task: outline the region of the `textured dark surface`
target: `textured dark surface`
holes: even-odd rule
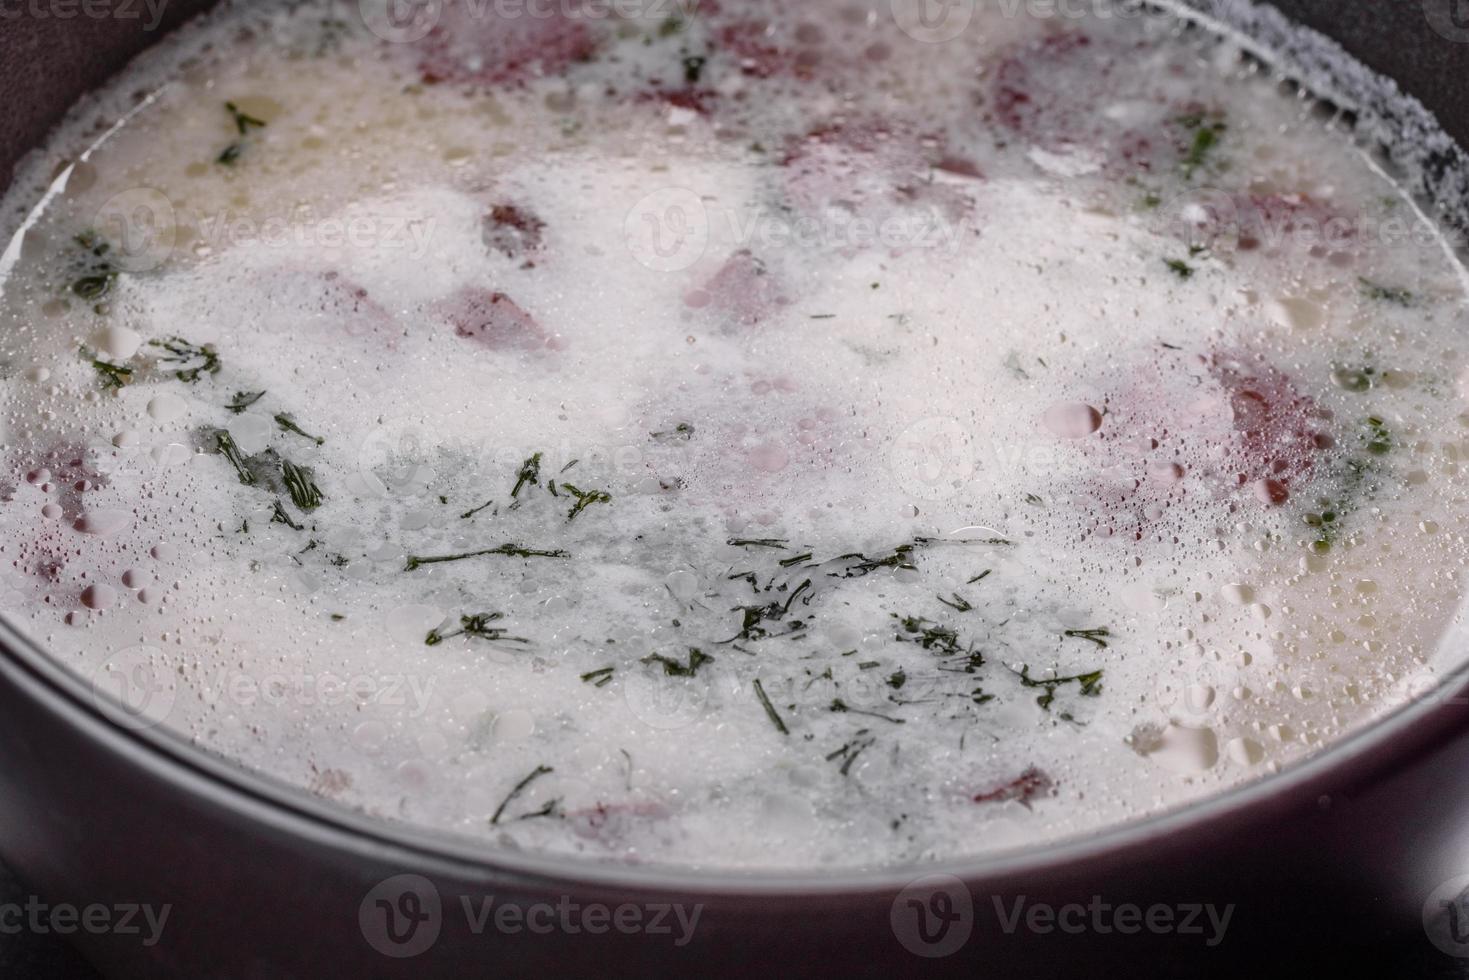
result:
[[[29,978],[33,980],[97,980],[98,974],[70,947],[53,936],[43,936],[24,929],[14,934],[0,934],[0,978]],[[15,879],[7,867],[0,863],[0,906],[15,904],[23,907],[32,891]]]
[[[19,3],[9,2],[0,5],[6,17],[0,20],[0,188],[9,183],[14,165],[26,150],[38,144],[70,105],[120,68],[138,51],[212,2],[208,0],[167,0],[156,24],[145,3],[116,4],[109,16],[83,16],[79,7],[73,16],[35,16]]]
[[[1333,38],[1370,68],[1397,81],[1404,90],[1416,96],[1462,144],[1469,131],[1469,86],[1466,82],[1466,66],[1469,62],[1469,0],[1278,0],[1273,4],[1286,15]]]

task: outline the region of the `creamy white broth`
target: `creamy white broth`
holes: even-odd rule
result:
[[[414,43],[387,43],[328,5],[223,10],[136,64],[32,164],[43,175],[92,144],[37,207],[39,178],[12,190],[4,213],[26,229],[8,253],[4,291],[4,610],[59,659],[107,688],[149,679],[160,688],[145,713],[220,754],[372,814],[473,834],[504,846],[619,860],[749,869],[878,865],[1035,845],[1169,808],[1280,769],[1403,702],[1456,662],[1439,640],[1458,624],[1466,503],[1455,483],[1465,446],[1462,272],[1436,231],[1327,107],[1290,93],[1231,43],[1162,15],[1101,20],[1014,19],[985,6],[958,40],[921,44],[895,26],[886,4],[815,11],[726,3],[687,16],[486,23],[451,5],[439,30]],[[95,118],[127,118],[96,142]]]

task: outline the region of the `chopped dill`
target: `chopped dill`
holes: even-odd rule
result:
[[[1068,683],[1078,683],[1081,696],[1095,697],[1100,695],[1103,670],[1099,669],[1092,672],[1065,677],[1042,679],[1029,678],[1029,667],[1024,665],[1017,675],[1025,688],[1044,688],[1044,693],[1038,697],[1036,703],[1044,710],[1049,711],[1059,687]]]
[[[497,808],[490,820],[491,825],[498,824],[508,806],[520,796],[534,781],[543,776],[554,772],[554,768],[539,764],[531,773],[518,782]],[[526,816],[543,816],[551,814],[557,801],[553,800],[539,811],[534,812]],[[516,819],[526,819],[522,817]]]
[[[537,451],[523,463],[517,474],[517,481],[512,489],[511,498],[518,498],[520,492],[525,486],[530,485],[534,486],[539,485],[540,469],[543,454]]]
[[[1165,265],[1176,275],[1181,279],[1186,280],[1190,278],[1194,275],[1196,270],[1185,262],[1181,260],[1172,258],[1163,259]]]
[[[270,522],[283,524],[292,529],[297,531],[304,530],[303,526],[295,522],[290,516],[279,499],[276,499],[273,506],[273,515]]]
[[[219,431],[216,437],[216,442],[218,450],[233,466],[241,483],[252,487],[257,481],[255,474],[247,467],[244,456],[230,434],[224,431]]]
[[[526,558],[554,558],[561,559],[570,557],[569,553],[561,550],[539,550],[526,548],[516,544],[508,543],[498,547],[454,555],[438,556],[408,556],[405,571],[414,571],[425,565],[446,563],[487,556],[502,556]]]
[[[576,501],[568,513],[567,522],[570,523],[588,507],[596,503],[610,504],[612,500],[611,496],[607,492],[599,490],[584,491],[570,484],[562,482],[561,490],[571,495]],[[549,483],[548,488],[554,488],[554,483]]]
[[[900,629],[894,638],[900,641],[914,643],[926,650],[935,651],[951,656],[977,656],[976,651],[961,644],[956,631],[920,617],[900,617],[894,612],[892,617],[898,620]]]
[[[714,662],[714,658],[695,648],[690,648],[687,665],[675,660],[656,653],[644,658],[640,662],[644,664],[658,664],[662,666],[666,676],[685,677],[692,677],[696,675],[699,668],[705,664]]]
[[[1105,639],[1111,636],[1109,629],[1105,627],[1090,629],[1068,629],[1062,633],[1066,637],[1086,640],[1104,649],[1109,646]]]
[[[247,392],[236,392],[230,403],[226,404],[227,409],[235,414],[240,414],[260,400],[266,393],[265,391]]]
[[[586,683],[591,683],[596,687],[603,687],[612,681],[616,667],[609,666],[588,672],[580,675],[580,679]]]
[[[840,699],[834,699],[829,706],[830,711],[836,713],[851,713],[879,719],[895,724],[906,724],[906,719],[897,718],[870,711],[851,707]]]
[[[288,413],[277,413],[274,418],[278,426],[282,431],[295,434],[314,442],[317,446],[321,446],[326,441],[324,437],[314,436],[302,430]]]
[[[861,729],[854,740],[842,746],[826,756],[826,761],[834,761],[839,758],[844,760],[839,770],[840,774],[845,777],[849,775],[850,768],[862,752],[876,742],[876,738],[868,734],[866,729]]]
[[[246,135],[251,127],[263,128],[267,125],[264,121],[249,115],[238,108],[235,103],[228,101],[224,105],[231,115],[240,135]]]
[[[1212,153],[1220,142],[1227,127],[1223,121],[1217,119],[1210,121],[1201,114],[1196,113],[1183,116],[1176,120],[1182,127],[1193,132],[1192,141],[1182,160],[1182,168],[1184,176],[1191,179],[1197,170],[1204,166]]]
[[[1401,306],[1413,306],[1415,299],[1414,294],[1406,288],[1386,286],[1360,276],[1358,281],[1364,295],[1371,299]]]
[[[784,735],[790,735],[789,730],[774,707],[766,693],[760,680],[757,678],[753,680],[753,688],[767,716],[778,731]]]
[[[727,541],[728,546],[743,547],[757,547],[783,550],[788,547],[787,541],[783,539],[744,539],[732,538]]]
[[[987,569],[968,580],[965,584],[974,584],[986,578],[992,573],[993,569]]]
[[[288,460],[282,460],[281,466],[284,484],[295,506],[302,511],[310,511],[319,507],[323,500],[322,493],[313,480],[313,475],[310,469],[299,466]]]
[[[238,133],[242,137],[227,145],[216,158],[216,163],[226,166],[232,166],[241,158],[246,146],[245,138],[252,128],[264,128],[267,123],[242,111],[232,102],[225,102],[225,108],[229,113]]]
[[[695,430],[693,425],[687,422],[680,422],[670,430],[650,433],[652,439],[659,442],[674,442],[678,441],[687,442],[692,438]]]
[[[175,370],[176,379],[188,383],[196,383],[205,373],[216,374],[221,370],[221,364],[216,350],[212,344],[196,345],[176,335],[169,338],[150,340],[148,345],[166,352],[158,358],[161,362],[178,366]]]
[[[426,645],[431,646],[439,645],[445,640],[461,635],[490,641],[530,643],[526,638],[507,635],[507,630],[490,625],[504,618],[504,614],[496,612],[460,616],[460,628],[455,632],[442,633],[437,629],[430,631],[425,640]]]
[[[937,597],[939,602],[962,613],[970,611],[975,607],[957,593],[952,593],[952,600],[939,596]]]
[[[97,371],[99,380],[103,387],[110,390],[120,389],[132,381],[133,370],[125,366],[113,364],[91,355],[89,351],[83,349],[83,357],[90,357],[91,366]]]

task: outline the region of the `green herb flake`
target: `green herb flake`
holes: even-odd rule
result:
[[[1068,629],[1062,633],[1066,637],[1086,640],[1104,649],[1108,646],[1105,638],[1111,637],[1109,629],[1104,627],[1092,629]]]
[[[279,413],[273,416],[279,428],[284,432],[295,434],[314,442],[318,446],[323,445],[326,440],[322,437],[312,435],[301,428],[288,413]]]
[[[497,808],[490,820],[490,825],[497,825],[500,821],[506,810],[532,783],[541,777],[553,773],[555,768],[539,764],[532,772],[518,782]],[[516,819],[524,819],[534,816],[547,816],[554,812],[554,807],[558,801],[553,800],[540,810]]]
[[[639,661],[644,664],[661,665],[666,676],[683,677],[691,677],[696,676],[698,669],[705,664],[714,662],[715,658],[702,652],[696,648],[690,648],[687,664],[658,654],[653,654]]]
[[[766,693],[760,680],[757,678],[753,680],[753,689],[766,714],[779,733],[783,735],[790,735],[789,730],[774,707]]]
[[[447,639],[462,635],[489,641],[524,643],[530,642],[527,638],[508,635],[507,630],[491,625],[505,617],[503,613],[482,613],[460,616],[459,630],[443,633],[437,629],[430,631],[425,640],[427,646],[437,646]]]
[[[561,490],[575,498],[575,503],[569,511],[567,518],[568,523],[574,521],[585,509],[594,504],[611,504],[612,498],[609,493],[599,490],[592,490],[584,491],[570,484],[562,482]],[[554,488],[554,482],[547,485]]]
[[[284,484],[295,506],[302,511],[310,511],[319,507],[323,500],[323,494],[314,482],[312,471],[308,468],[302,467],[288,460],[282,460],[281,466]]]
[[[195,383],[200,380],[203,374],[217,374],[221,369],[221,363],[213,344],[196,345],[180,337],[174,336],[168,338],[149,340],[149,346],[165,351],[159,358],[162,363],[176,365],[175,374],[178,380],[188,383]]]
[[[599,688],[605,686],[612,681],[615,671],[615,667],[609,666],[581,674],[580,679],[585,683],[590,683]]]
[[[224,406],[234,414],[241,414],[260,400],[266,393],[265,391],[247,392],[236,392],[231,402]]]
[[[447,563],[488,556],[501,556],[527,558],[545,558],[564,559],[572,557],[567,552],[560,550],[541,550],[526,548],[516,544],[508,543],[498,547],[459,554],[440,556],[408,556],[405,570],[411,572],[427,565]]]

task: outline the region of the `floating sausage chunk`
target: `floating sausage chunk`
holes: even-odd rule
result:
[[[767,320],[790,302],[783,283],[769,270],[764,262],[747,250],[740,250],[732,255],[709,280],[686,294],[685,302],[690,308],[711,310],[722,315],[731,323],[745,327],[753,326]]]
[[[560,73],[575,62],[588,60],[598,47],[589,17],[578,16],[563,5],[546,5],[532,10],[528,4],[516,16],[494,4],[446,3],[436,27],[415,46],[419,56],[419,69],[425,84],[507,85]]]
[[[452,325],[456,336],[487,350],[532,352],[560,348],[560,339],[549,334],[536,319],[505,293],[477,287],[464,287],[436,305],[436,311]]]
[[[1040,151],[1037,160],[1044,168],[1071,176],[1102,170],[1115,174],[1197,168],[1219,135],[1218,122],[1189,99],[1183,80],[1189,70],[1175,49],[1160,49],[1141,39],[1130,41],[1115,37],[1096,37],[1077,31],[1064,31],[1026,45],[1001,62],[994,73],[992,107],[998,121]]]

